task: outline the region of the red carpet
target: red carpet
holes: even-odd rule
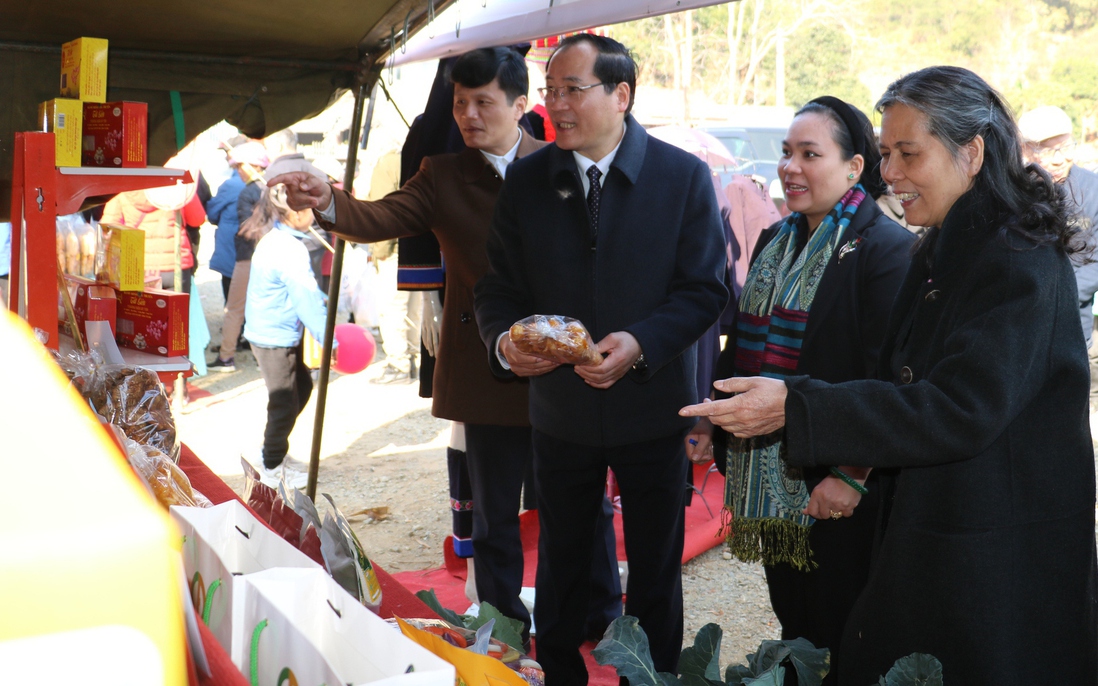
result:
[[[411,592],[433,589],[442,606],[462,614],[471,605],[465,596],[466,560],[454,556],[449,536],[443,544],[443,566],[426,570],[395,573],[392,577]],[[720,544],[720,510],[723,503],[724,478],[718,473],[714,472],[709,475],[702,498],[695,494],[692,504],[686,511],[686,524],[683,563]],[[533,586],[537,561],[538,520],[536,512],[525,512],[521,519],[525,566],[523,586]],[[616,686],[618,679],[612,668],[599,666],[590,655],[594,643],[585,643],[582,650],[586,660],[592,686]],[[614,516],[619,560],[626,560],[620,516]],[[709,465],[695,467],[695,483],[701,488]],[[712,514],[706,508],[707,501]]]

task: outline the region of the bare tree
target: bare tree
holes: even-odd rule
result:
[[[761,81],[759,72],[765,60],[772,50],[776,52],[778,68],[773,80],[777,89],[776,100],[784,104],[784,42],[812,23],[826,23],[842,27],[853,38],[860,33],[855,19],[866,0],[794,0],[767,4],[767,0],[740,0],[735,10],[730,5],[728,28],[730,61],[729,68],[729,103],[743,105],[750,95],[753,102],[760,102],[763,94],[752,92]],[[750,20],[750,30],[745,26]]]

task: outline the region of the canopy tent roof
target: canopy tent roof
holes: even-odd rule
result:
[[[729,2],[731,0],[509,0],[505,2],[493,1],[480,4],[454,6],[439,16],[433,30],[418,33],[391,55],[388,64],[395,65],[454,56],[479,47],[510,45],[602,26]]]
[[[251,137],[261,137],[321,111],[355,82],[357,75],[387,54],[392,36],[398,44],[424,25],[429,11],[445,9],[453,0],[332,0],[317,6],[295,0],[187,0],[183,2],[149,2],[145,0],[38,0],[25,3],[6,3],[0,10],[0,221],[9,217],[13,143],[15,131],[37,130],[37,104],[59,95],[60,44],[82,35],[109,39],[108,99],[147,102],[149,109],[149,164],[160,165],[177,152],[177,120],[171,102],[171,91],[180,93],[184,139],[188,140],[224,118]]]

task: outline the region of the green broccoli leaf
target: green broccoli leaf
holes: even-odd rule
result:
[[[896,662],[886,675],[880,678],[879,686],[943,686],[942,665],[936,658],[930,655],[919,653],[914,653],[896,661]]]
[[[749,679],[744,681],[744,686],[783,686],[785,678],[785,668],[779,664],[775,664],[757,677]]]
[[[790,649],[789,659],[796,670],[798,681],[798,686],[820,686],[830,669],[830,651],[826,648],[816,648],[811,642],[804,638],[798,638],[781,642]]]
[[[747,655],[748,663],[756,677],[761,677],[767,670],[782,663],[791,653],[790,648],[786,646],[784,642],[779,640],[769,640],[761,643],[757,653]]]
[[[742,686],[746,681],[754,678],[755,674],[750,668],[744,665],[730,665],[725,672],[725,681],[728,686]]]
[[[695,638],[693,646],[685,648],[682,652],[679,663],[679,669],[682,681],[685,686],[709,686],[710,682],[720,681],[719,653],[722,635],[722,631],[716,623],[711,623],[706,625],[700,630]]]
[[[612,622],[606,634],[593,651],[592,655],[599,664],[613,666],[619,676],[628,679],[630,686],[664,686],[664,681],[656,672],[650,653],[649,642],[636,617],[626,615],[617,618]]]
[[[492,619],[496,619],[492,632],[492,637],[507,644],[521,652],[524,650],[521,634],[523,626],[522,622],[505,616],[497,609],[489,603],[481,602],[479,610],[479,615],[466,625],[467,628],[475,631]]]
[[[437,598],[432,588],[431,590],[419,591],[415,595],[425,603],[442,619],[457,627],[465,627],[470,617],[466,615],[460,615],[453,611],[443,607]]]

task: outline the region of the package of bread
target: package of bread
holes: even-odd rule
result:
[[[102,365],[97,368],[93,376],[85,382],[81,392],[91,403],[94,410],[108,422],[119,427],[129,438],[142,445],[155,448],[175,462],[178,458],[179,451],[176,429],[168,398],[155,372],[146,368],[126,365]]]
[[[582,365],[599,365],[603,359],[589,332],[579,320],[558,315],[534,315],[516,322],[510,329],[509,338],[519,351],[563,364]]]
[[[123,440],[128,460],[135,471],[143,479],[158,502],[166,509],[174,505],[197,507],[212,507],[212,503],[198,491],[194,490],[186,474],[170,459],[163,453],[155,448],[139,444],[132,440]]]

